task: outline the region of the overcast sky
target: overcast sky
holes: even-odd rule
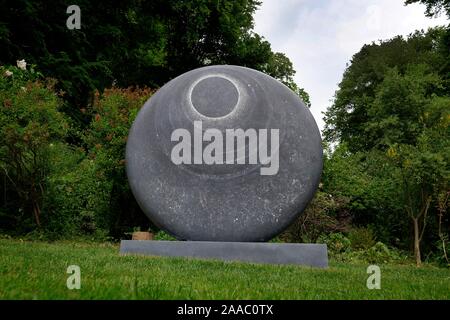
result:
[[[415,30],[426,29],[433,26],[448,24],[444,16],[432,19],[424,16],[424,6],[417,4],[404,6],[404,0],[263,0],[260,8],[255,14],[255,32],[265,37],[271,43],[273,51],[284,52],[293,63],[297,73],[295,79],[298,84],[306,89],[310,96],[312,104],[311,110],[321,131],[324,125],[322,113],[330,104],[345,69],[353,54],[357,53],[364,44],[383,39],[388,39],[398,35],[407,35]]]

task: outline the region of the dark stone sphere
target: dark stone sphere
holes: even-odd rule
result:
[[[154,224],[181,240],[218,241],[267,241],[286,229],[304,209],[312,198],[318,186],[322,169],[322,150],[320,133],[310,112],[296,94],[280,82],[258,71],[242,67],[225,65],[204,67],[187,72],[169,82],[157,91],[143,106],[134,122],[129,135],[126,150],[127,172],[131,189],[141,208]]]

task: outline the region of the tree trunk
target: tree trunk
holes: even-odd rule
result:
[[[447,253],[446,244],[446,240],[442,231],[442,223],[443,217],[447,209],[447,205],[449,196],[450,195],[450,191],[448,191],[444,197],[438,197],[438,212],[439,210],[438,219],[438,234],[440,239],[442,243],[442,248],[445,260],[450,267],[450,262]]]
[[[37,188],[34,182],[34,178],[32,181],[31,190],[31,196],[32,208],[36,223],[39,228],[41,226],[40,219],[40,207],[38,201],[38,193]]]
[[[40,210],[38,206],[34,204],[33,205],[33,210],[36,223],[39,228],[41,226],[40,221]]]
[[[414,228],[414,253],[416,262],[416,266],[419,267],[421,264],[420,242],[419,229],[419,219],[417,218],[412,217]]]

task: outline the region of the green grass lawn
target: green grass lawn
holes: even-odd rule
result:
[[[119,256],[117,244],[92,244],[68,242],[49,243],[39,242],[23,242],[16,240],[0,240],[0,299],[450,299],[450,270],[426,265],[420,269],[410,265],[381,265],[381,290],[370,290],[366,288],[367,272],[367,265],[331,263],[330,268],[325,270],[294,266],[280,266],[193,260],[189,259],[128,256]],[[68,265],[78,265],[81,269],[81,290],[69,290],[66,286]]]

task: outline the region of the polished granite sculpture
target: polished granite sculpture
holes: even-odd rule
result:
[[[314,195],[319,183],[322,169],[322,150],[320,133],[310,112],[297,95],[282,83],[263,73],[244,67],[224,65],[204,67],[190,71],[172,80],[157,91],[143,106],[134,122],[128,138],[126,153],[128,179],[133,193],[142,209],[152,222],[180,240],[236,242],[261,242],[269,240],[287,228],[305,208]]]

